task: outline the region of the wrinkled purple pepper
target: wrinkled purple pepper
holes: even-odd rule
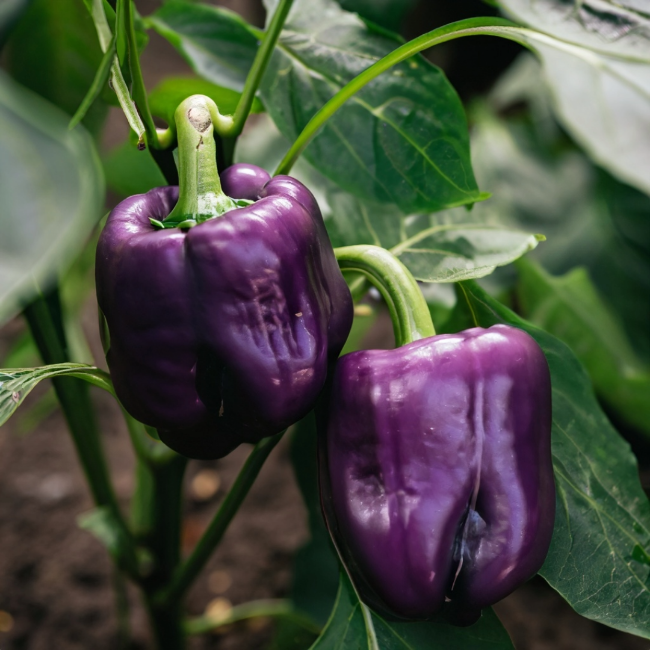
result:
[[[279,432],[309,412],[325,383],[328,362],[337,357],[350,331],[353,313],[350,293],[339,269],[315,199],[303,184],[285,175],[270,179],[268,172],[252,165],[236,164],[221,174],[223,192],[235,199],[248,199],[256,202],[184,231],[177,228],[157,230],[149,219],[164,220],[178,199],[178,187],[163,187],[126,199],[111,212],[97,248],[96,279],[98,304],[105,317],[111,339],[107,359],[117,396],[131,416],[157,429],[163,441],[181,454],[195,458],[219,458],[243,442],[254,442]]]
[[[393,350],[359,351],[343,356],[337,364],[326,409],[323,413],[325,438],[321,442],[321,498],[327,524],[355,585],[366,602],[385,615],[409,619],[427,619],[444,607],[456,624],[470,624],[478,618],[481,609],[502,599],[539,570],[547,554],[554,524],[555,492],[550,446],[551,390],[547,361],[537,343],[524,331],[498,324],[488,329],[475,328],[457,334],[429,337]]]

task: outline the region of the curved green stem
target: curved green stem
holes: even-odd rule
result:
[[[178,140],[179,162],[179,201],[165,220],[170,225],[190,226],[220,215],[238,206],[237,204],[223,193],[216,162],[216,146],[214,136],[214,125],[223,119],[215,103],[208,97],[201,95],[194,95],[181,102],[175,113],[175,121]]]
[[[128,48],[128,57],[129,69],[132,80],[132,92],[133,100],[143,122],[149,146],[159,148],[157,131],[149,108],[147,95],[140,64],[135,32],[133,0],[117,0],[118,6],[117,14],[121,19],[122,25],[116,25],[116,33],[121,27],[124,31]]]
[[[268,456],[280,440],[284,432],[264,439],[256,445],[246,461],[238,476],[212,521],[188,559],[177,569],[167,587],[161,592],[156,600],[160,605],[177,602],[182,596],[205,565],[215,548],[222,538],[227,528],[253,484]]]
[[[204,634],[220,627],[244,620],[255,618],[278,618],[287,619],[308,631],[316,635],[320,634],[321,630],[317,623],[303,613],[297,611],[289,599],[274,599],[272,600],[260,600],[252,601],[235,606],[229,611],[227,615],[217,619],[208,615],[190,619],[186,622],[185,627],[187,634],[192,635]]]
[[[311,119],[300,134],[276,169],[274,175],[287,174],[300,155],[322,127],[345,103],[371,81],[384,72],[418,53],[435,45],[466,36],[481,35],[499,36],[513,40],[520,40],[515,32],[516,25],[508,20],[496,18],[472,18],[455,22],[436,29],[406,43],[384,57],[362,72],[337,92]]]
[[[435,335],[435,331],[427,305],[415,280],[409,271],[392,253],[378,246],[363,245],[334,248],[336,258],[342,271],[355,271],[364,274],[380,292],[387,304],[393,325],[397,347],[417,340]]]
[[[236,137],[240,135],[251,109],[257,90],[274,50],[275,46],[294,0],[280,0],[259,48],[246,80],[245,85],[234,114],[232,123],[225,133],[217,129],[217,131],[222,137]]]

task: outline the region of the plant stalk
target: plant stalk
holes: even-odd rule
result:
[[[246,79],[245,85],[234,114],[231,126],[225,133],[219,132],[221,136],[236,137],[240,135],[250,112],[257,90],[268,65],[278,39],[294,0],[280,0],[270,22]]]
[[[159,595],[157,601],[162,605],[180,600],[193,581],[198,575],[205,565],[226,531],[228,526],[248,493],[268,456],[280,440],[284,431],[274,436],[263,439],[255,446],[238,475],[234,483],[204,534],[189,557],[176,571],[167,587]]]
[[[435,335],[435,331],[428,307],[415,280],[409,271],[392,253],[378,246],[366,245],[357,245],[334,249],[336,258],[342,271],[353,271],[361,273],[379,290],[387,305],[390,313],[395,335],[396,345],[401,346],[410,342]]]

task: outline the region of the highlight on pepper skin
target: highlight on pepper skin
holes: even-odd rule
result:
[[[426,619],[444,608],[454,623],[470,624],[478,618],[481,609],[499,601],[536,573],[543,563],[549,547],[554,523],[555,491],[550,449],[551,409],[550,377],[547,362],[537,343],[526,332],[503,325],[418,340],[397,349],[354,352],[343,356],[335,369],[327,408],[321,412],[321,449],[326,460],[321,466],[322,501],[327,523],[342,558],[363,600],[382,614],[410,620]]]

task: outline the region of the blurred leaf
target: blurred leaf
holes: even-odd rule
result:
[[[108,374],[101,369],[83,364],[65,363],[33,368],[21,368],[0,370],[0,426],[6,422],[38,383],[43,380],[65,375],[80,378],[107,391],[112,393],[112,385]]]
[[[342,188],[370,200],[397,204],[404,211],[436,210],[482,200],[471,171],[466,119],[459,98],[441,71],[417,55],[370,83],[333,117],[305,151],[304,157]],[[294,5],[260,88],[265,107],[284,136],[293,141],[315,112],[347,82],[398,45],[397,41],[368,28],[356,15],[344,11],[332,0],[298,0]],[[260,32],[229,12],[201,5],[189,5],[176,0],[165,5],[149,19],[153,27],[179,49],[197,73],[215,83],[240,91],[255,54]]]
[[[190,3],[179,0],[171,0],[146,19],[147,23],[177,49],[199,75],[216,84],[241,92],[247,75],[257,51],[258,37],[250,31],[250,27],[239,15],[227,10],[207,5]]]
[[[499,109],[521,108],[514,117],[499,119],[485,106],[475,106],[472,112],[472,160],[480,185],[493,193],[492,199],[473,206],[472,215],[488,223],[496,221],[515,228],[545,234],[549,242],[537,248],[531,255],[554,274],[561,274],[578,265],[586,267],[600,292],[617,313],[636,351],[650,359],[650,333],[647,310],[640,309],[650,292],[650,197],[596,169],[591,162],[568,141],[546,109],[543,96],[536,93],[541,86],[538,63],[527,54],[499,83],[490,99]],[[530,109],[522,114],[521,102],[526,102]]]
[[[650,63],[650,5],[644,0],[582,0],[578,3],[573,3],[562,0],[501,0],[500,4],[512,19],[525,24],[546,34],[570,43],[618,57]]]
[[[153,188],[167,185],[165,178],[153,159],[148,149],[141,151],[130,141],[126,141],[110,152],[102,161],[108,187],[122,198],[146,192]]]
[[[395,32],[399,32],[402,23],[408,12],[416,6],[418,0],[337,0],[342,8],[350,12],[356,12],[362,17],[371,21],[385,28],[390,29]]]
[[[332,191],[328,194],[329,205],[332,212],[331,229],[334,245],[372,244],[389,248],[409,269],[416,279],[426,282],[453,282],[465,279],[482,277],[493,272],[496,267],[508,264],[537,246],[539,239],[534,235],[518,231],[477,218],[473,213],[461,208],[431,215],[404,217],[394,206],[364,203],[347,193]]]
[[[101,61],[102,55],[92,20],[82,2],[78,0],[33,0],[12,33],[7,45],[7,68],[13,78],[58,106],[71,116],[78,108],[92,83]],[[89,118],[98,126],[105,113],[104,107],[95,105]]]
[[[225,115],[233,114],[241,95],[237,92],[214,84],[196,77],[168,77],[157,86],[149,93],[149,105],[152,114],[163,119],[169,124],[173,122],[175,110],[182,101],[191,95],[200,94],[210,97],[217,105],[221,113]],[[256,98],[253,103],[251,113],[261,113],[264,109],[260,101]]]
[[[97,222],[104,196],[103,178],[96,153],[90,137],[80,126],[70,132],[67,127],[68,118],[52,105],[0,74],[0,195],[4,204],[0,216],[0,229],[3,234],[0,240],[0,323],[15,314],[37,289],[46,285],[73,259]]]
[[[399,623],[385,621],[360,602],[346,574],[342,572],[340,576],[340,584],[335,606],[330,619],[322,635],[312,647],[313,650],[360,650],[364,648],[371,650],[456,650],[460,648],[464,650],[513,650],[513,646],[505,630],[491,609],[484,610],[478,622],[469,627],[461,628],[440,622],[410,623]]]
[[[23,11],[25,11],[32,0],[4,0],[0,5],[0,49],[4,44],[5,40],[8,36],[11,30]]]
[[[636,428],[650,435],[650,369],[642,366],[632,348],[620,323],[598,294],[585,268],[577,268],[562,277],[553,277],[530,260],[522,258],[517,265],[520,281],[517,288],[519,302],[524,314],[531,322],[567,343],[587,370],[601,399],[617,412],[619,417]]]
[[[132,541],[123,525],[117,518],[113,510],[107,506],[101,506],[78,516],[77,523],[80,528],[89,532],[99,540],[106,548],[111,556],[120,567],[135,575],[138,571],[137,560],[133,553]]]
[[[492,298],[473,281],[460,284],[464,303],[468,305],[475,325],[487,327],[497,323],[506,323],[527,331],[539,344],[546,356],[551,371],[553,409],[552,451],[557,491],[556,522],[550,550],[540,573],[580,615],[624,631],[650,639],[650,504],[640,484],[636,460],[629,447],[612,427],[596,401],[588,376],[569,348],[551,335],[529,324]]]
[[[587,0],[574,5],[563,0],[504,0],[503,5],[507,13],[533,27],[518,32],[518,40],[532,48],[542,60],[545,79],[553,96],[556,113],[564,126],[595,161],[620,179],[650,194],[650,15],[607,0]]]

